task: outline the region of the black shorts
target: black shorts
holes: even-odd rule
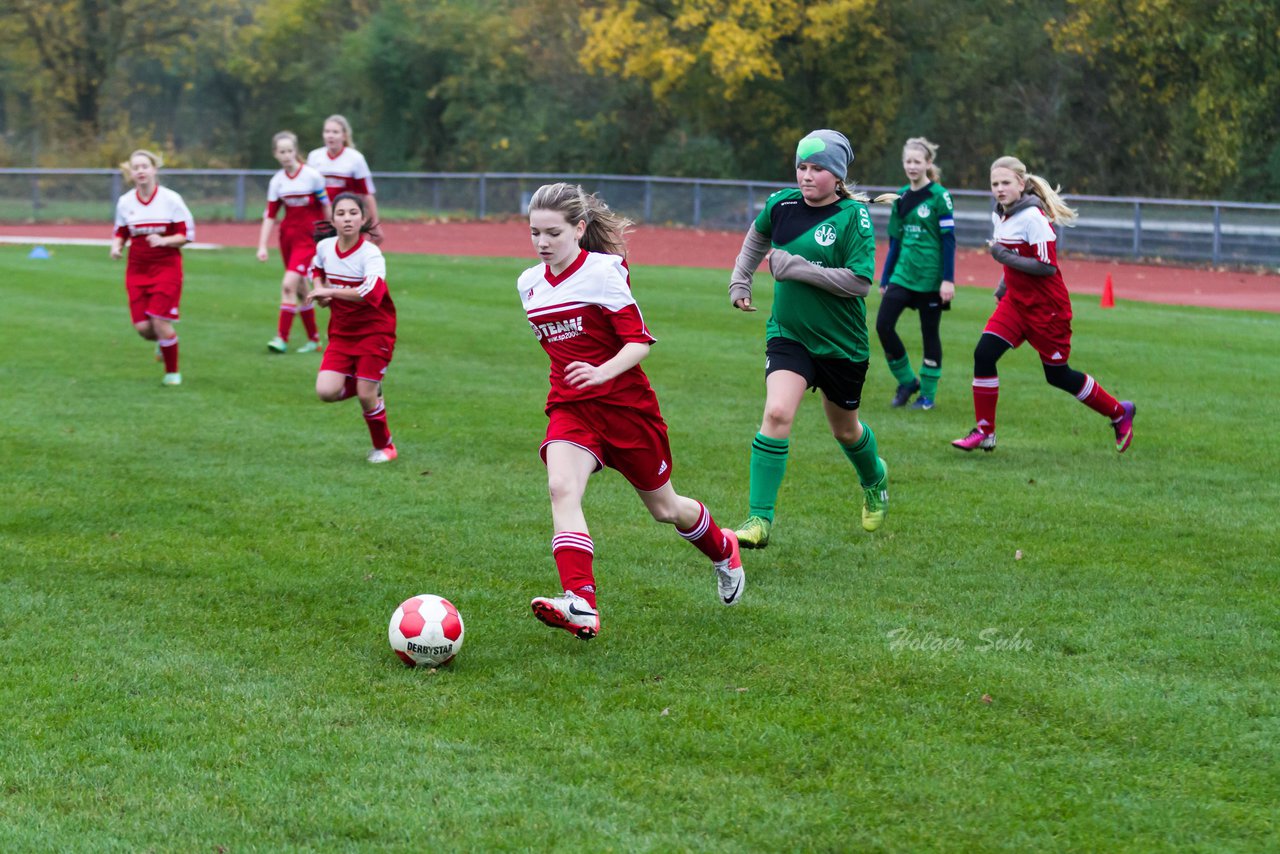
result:
[[[804,346],[795,340],[776,336],[766,342],[766,377],[777,370],[785,370],[801,375],[810,389],[820,389],[826,398],[839,407],[850,411],[858,409],[868,367],[869,360],[858,362],[837,358],[831,359],[813,357]]]
[[[889,284],[881,300],[890,299],[896,301],[913,310],[928,310],[947,311],[951,309],[951,303],[942,301],[939,291],[923,292],[913,290],[894,284]]]

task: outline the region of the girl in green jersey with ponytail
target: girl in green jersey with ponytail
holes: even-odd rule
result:
[[[825,128],[812,132],[799,141],[795,158],[797,187],[772,194],[748,231],[731,276],[729,293],[733,306],[744,312],[756,312],[751,299],[753,273],[767,253],[776,283],[772,311],[766,326],[766,398],[762,423],[751,447],[749,517],[736,531],[741,547],[762,549],[769,543],[777,498],[786,468],[792,424],[806,389],[821,389],[823,405],[832,433],[856,471],[863,492],[862,527],[869,532],[881,527],[887,511],[887,469],[878,455],[875,435],[857,416],[869,359],[865,301],[874,273],[874,234],[864,197],[856,197],[844,183],[854,153],[845,135]]]
[[[891,406],[902,407],[919,391],[913,409],[932,410],[941,373],[942,349],[939,331],[942,312],[948,309],[954,296],[955,241],[953,204],[949,193],[939,184],[940,170],[933,164],[938,147],[923,136],[906,140],[903,151],[903,167],[909,182],[895,202],[889,224],[889,248],[880,283],[882,297],[875,326],[887,363],[898,384]],[[899,316],[908,308],[918,311],[923,345],[923,358],[918,378],[896,328]]]

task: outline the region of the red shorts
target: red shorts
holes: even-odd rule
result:
[[[131,320],[135,324],[146,322],[151,316],[174,322],[179,321],[179,306],[182,288],[182,280],[180,276],[144,279],[131,279],[126,275],[126,290],[128,298]]]
[[[379,382],[383,380],[393,354],[395,340],[383,341],[386,336],[371,336],[356,343],[330,336],[322,357],[321,371],[332,371],[364,380]]]
[[[1007,296],[1000,300],[983,330],[998,336],[1015,348],[1026,340],[1039,354],[1043,363],[1051,365],[1065,364],[1069,358],[1071,342],[1071,329],[1070,316],[1052,313],[1030,319]]]
[[[620,472],[635,489],[646,492],[659,489],[670,481],[672,466],[667,428],[663,419],[634,409],[588,400],[555,405],[548,413],[549,420],[545,438],[539,451],[545,464],[547,445],[553,442],[564,442],[583,448],[597,459],[597,469],[607,466]]]
[[[315,254],[315,243],[310,234],[282,232],[280,236],[280,244],[282,260],[286,271],[297,273],[305,277],[310,270],[311,264]]]

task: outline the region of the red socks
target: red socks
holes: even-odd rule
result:
[[[391,436],[387,422],[385,404],[379,404],[375,410],[363,413],[369,430],[374,449],[382,449],[391,444]]]
[[[1092,376],[1085,374],[1085,385],[1076,396],[1080,401],[1093,410],[1113,420],[1118,419],[1125,412],[1119,402],[1097,383]]]
[[[579,595],[593,608],[597,607],[595,581],[593,571],[594,544],[588,533],[564,531],[554,534],[552,541],[552,551],[563,589]],[[699,516],[693,527],[688,530],[677,529],[678,533],[715,562],[728,560],[732,553],[731,545],[704,505],[699,504]]]
[[[278,322],[278,329],[277,333],[280,338],[286,341],[288,340],[294,317],[298,310],[296,306],[287,304],[281,304]]]
[[[985,434],[989,435],[995,432],[996,410],[999,392],[999,377],[974,377],[973,382],[973,392],[975,415],[978,428]],[[1090,408],[1114,421],[1123,415],[1124,411],[1119,402],[1096,382],[1092,376],[1086,374],[1084,385],[1076,395],[1079,400]]]
[[[571,591],[580,596],[593,608],[597,608],[594,577],[592,566],[594,550],[592,539],[587,533],[566,531],[554,534],[552,542],[552,551],[563,589]]]
[[[992,435],[995,431],[996,411],[999,392],[999,376],[981,377],[975,376],[972,383],[976,425],[985,435]]]
[[[677,529],[678,534],[691,543],[714,562],[726,561],[731,555],[732,549],[727,538],[716,524],[706,507],[699,502],[699,516],[693,527],[688,530]]]
[[[160,339],[157,341],[164,364],[166,373],[178,373],[178,356],[179,352],[178,345],[179,338],[175,335],[174,337],[166,339]]]

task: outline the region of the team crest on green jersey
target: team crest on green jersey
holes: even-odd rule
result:
[[[922,204],[917,207],[918,216],[923,219],[927,219],[931,213],[929,206],[926,204]]]
[[[825,247],[830,246],[835,243],[837,236],[836,229],[828,223],[824,223],[814,230],[813,237],[815,242],[819,245]]]

